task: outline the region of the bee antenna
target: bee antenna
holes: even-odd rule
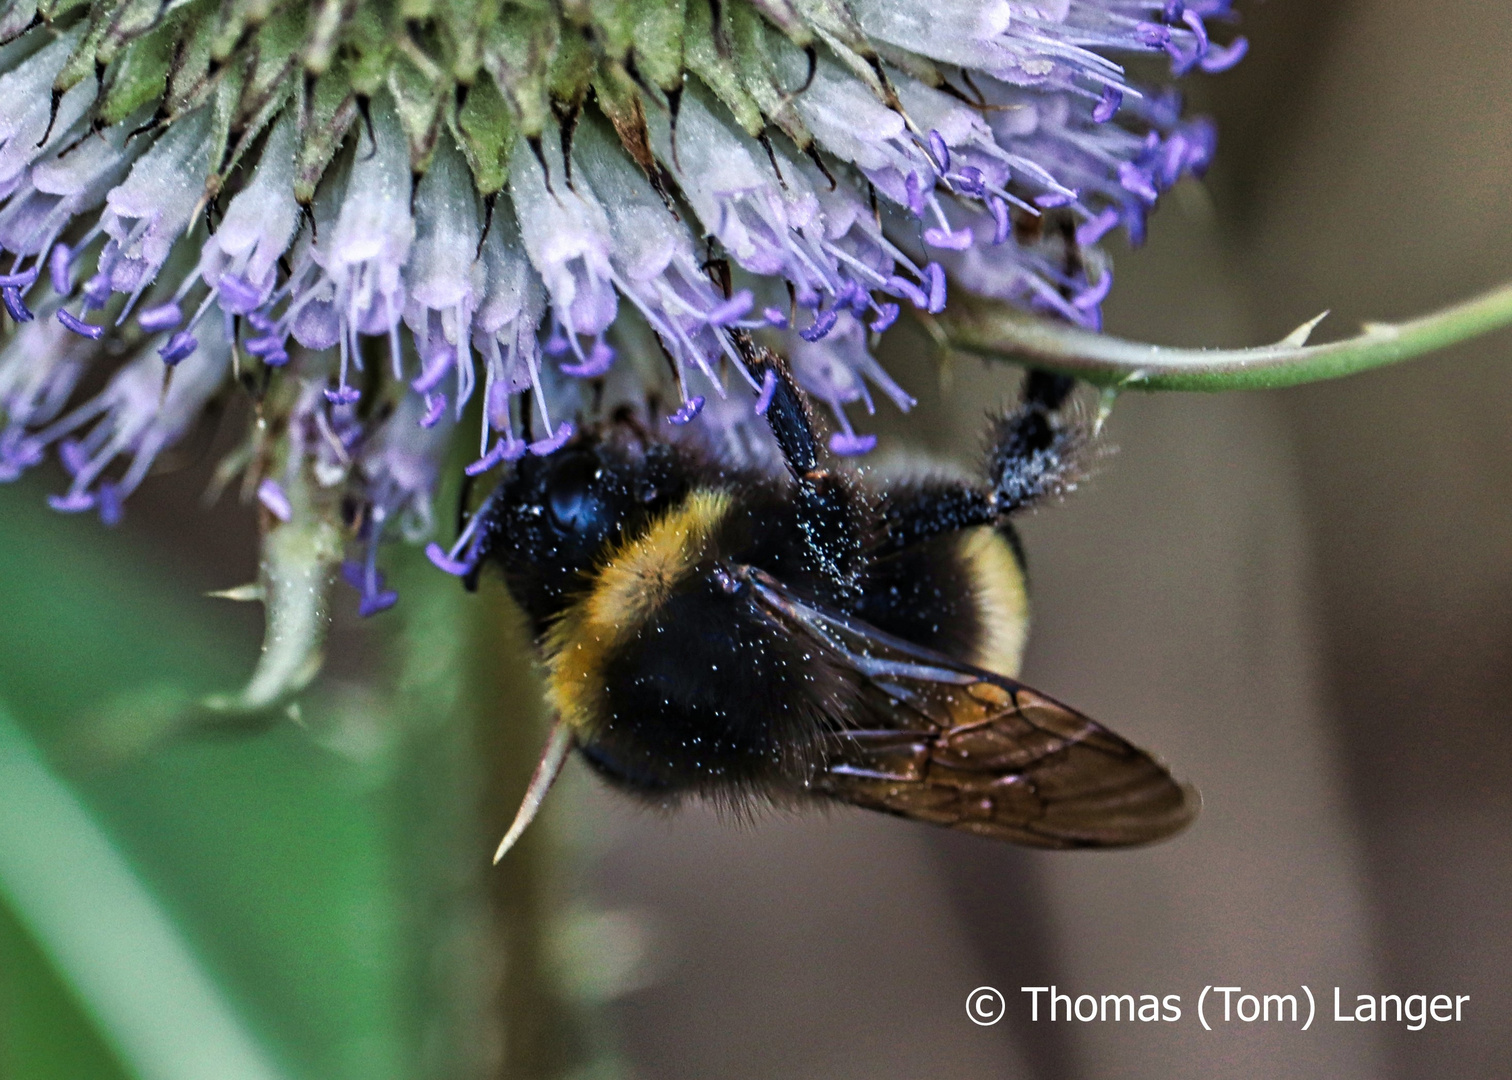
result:
[[[515,818],[497,848],[493,861],[496,865],[515,843],[537,814],[547,794],[557,777],[573,745],[573,734],[570,727],[559,717],[553,724],[540,758]]]

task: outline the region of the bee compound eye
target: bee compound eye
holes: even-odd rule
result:
[[[559,528],[569,531],[582,529],[595,514],[595,502],[592,498],[590,488],[594,472],[594,464],[587,455],[577,453],[566,457],[555,465],[547,484],[547,505],[552,518]]]

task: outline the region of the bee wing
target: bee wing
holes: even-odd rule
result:
[[[1176,834],[1193,820],[1201,802],[1193,788],[1178,783],[1149,755],[1082,714],[1014,680],[967,665],[889,635],[860,620],[808,604],[765,573],[748,571],[756,604],[770,616],[813,642],[823,657],[851,683],[856,697],[810,784],[812,790],[844,802],[1030,846],[1054,848],[1126,846],[1153,842]]]

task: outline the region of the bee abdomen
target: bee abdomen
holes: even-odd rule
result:
[[[825,679],[799,643],[752,610],[744,596],[713,570],[677,593],[604,661],[604,706],[584,744],[586,756],[601,772],[627,786],[657,793],[765,786],[786,779],[801,780],[816,759],[825,728]]]
[[[820,687],[798,644],[753,608],[732,574],[734,551],[750,533],[749,514],[728,491],[706,488],[693,491],[675,507],[611,549],[589,578],[588,587],[551,629],[546,644],[549,696],[591,764],[622,785],[651,794],[764,783],[780,776],[803,776],[822,737],[824,704]]]

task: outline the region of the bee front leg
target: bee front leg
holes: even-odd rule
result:
[[[752,346],[747,358],[757,376],[763,379],[770,390],[765,416],[797,486],[793,499],[812,570],[830,585],[825,602],[841,604],[859,594],[861,574],[865,571],[869,514],[862,495],[850,477],[824,468],[819,459],[818,443],[806,399],[793,380],[784,360],[769,351]]]

